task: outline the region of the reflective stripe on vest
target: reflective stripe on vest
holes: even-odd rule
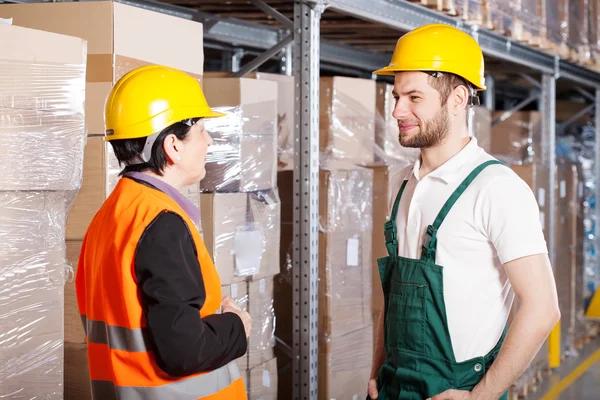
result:
[[[92,381],[91,384],[94,399],[111,400],[123,399],[132,400],[159,400],[184,398],[195,399],[208,396],[218,392],[228,387],[236,380],[242,378],[236,363],[232,362],[222,367],[205,374],[165,385],[154,387],[135,387],[115,386],[113,382],[107,381]]]
[[[97,399],[157,400],[171,398],[200,398],[214,394],[228,387],[236,380],[242,378],[237,363],[233,361],[224,366],[209,372],[183,380],[176,381],[165,385],[152,387],[132,386],[116,386],[113,382],[107,381],[92,380],[92,392]],[[133,352],[151,352],[149,334],[147,328],[127,329],[129,328],[111,326],[102,321],[91,320],[82,315],[82,320],[85,332],[89,343],[108,345],[109,349]]]

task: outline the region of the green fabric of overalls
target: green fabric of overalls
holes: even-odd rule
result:
[[[379,400],[396,399],[423,400],[450,389],[471,390],[477,385],[497,357],[506,334],[506,328],[494,349],[485,356],[458,363],[455,359],[448,326],[443,287],[443,267],[435,264],[438,229],[454,204],[480,172],[490,165],[503,163],[494,160],[483,163],[473,170],[445,203],[432,225],[428,225],[420,259],[411,259],[397,256],[398,247],[396,221],[399,204],[408,180],[403,183],[395,201],[390,221],[385,224],[386,245],[389,256],[378,260],[384,296],[384,346],[386,360],[379,373],[378,380]],[[508,399],[508,393],[504,393],[502,399]]]

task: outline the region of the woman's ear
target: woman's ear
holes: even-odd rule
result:
[[[180,153],[181,149],[181,145],[179,141],[174,134],[171,134],[166,136],[163,142],[163,150],[167,158],[167,161],[174,164],[181,159]]]

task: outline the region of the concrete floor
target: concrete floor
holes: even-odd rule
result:
[[[582,348],[579,352],[579,356],[563,361],[561,367],[553,371],[551,375],[545,378],[536,393],[530,394],[526,400],[600,400],[600,338],[596,338]]]

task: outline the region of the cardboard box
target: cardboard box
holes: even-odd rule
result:
[[[547,156],[543,151],[541,132],[541,113],[532,111],[516,112],[509,116],[509,112],[499,111],[495,111],[492,115],[492,121],[501,118],[502,122],[492,126],[491,154],[498,157],[501,161],[505,161],[511,164],[538,162],[543,162]]]
[[[199,76],[203,75],[203,27],[200,23],[112,1],[101,1],[97,2],[85,2],[52,4],[44,3],[7,5],[0,10],[0,18],[13,18],[13,24],[77,37],[88,40],[88,64],[87,83],[105,83],[104,87],[110,89],[111,84],[115,82],[128,70],[147,63],[170,66]],[[93,121],[102,122],[103,107],[85,115],[94,115]],[[93,125],[88,124],[89,133],[102,133],[104,129],[103,124]],[[183,52],[172,43],[185,43],[189,51]],[[92,103],[104,102],[108,89],[97,101]],[[86,96],[86,104],[90,103],[92,92]]]
[[[77,190],[80,186],[83,151],[85,141],[84,108],[86,61],[86,42],[78,38],[15,26],[1,24],[0,35],[3,39],[0,43],[0,146],[3,150],[0,162],[3,171],[0,175],[0,190]]]
[[[548,235],[549,219],[552,215],[549,211],[549,192],[548,188],[549,182],[549,173],[548,169],[536,164],[524,164],[520,165],[510,165],[511,169],[522,179],[527,183],[533,192],[537,199],[538,204],[540,208],[540,221],[547,241],[548,239]]]
[[[371,165],[374,161],[376,105],[376,83],[372,80],[342,77],[323,77],[320,81],[320,151],[324,153],[327,158],[331,159],[344,160],[357,165]]]
[[[65,248],[64,244],[65,192],[0,192],[0,291],[2,298],[0,305],[0,336],[2,340],[2,350],[0,354],[0,397],[11,398],[15,393],[30,398],[47,398],[62,397],[63,339],[63,285]]]
[[[81,315],[79,311],[76,294],[75,279],[82,243],[82,241],[66,241],[66,257],[67,263],[71,266],[73,273],[70,281],[65,281],[64,294],[64,339],[66,343],[85,344],[85,333],[82,322]]]
[[[319,340],[319,361],[318,365],[319,371],[318,375],[319,381],[319,399],[361,399],[365,397],[372,364],[372,326],[367,326],[330,340]]]
[[[220,276],[222,285],[242,282],[248,279],[255,279],[276,275],[279,271],[280,209],[280,202],[277,192],[273,191],[250,193],[219,193],[201,194],[201,220],[205,244],[213,259]]]
[[[278,380],[277,359],[275,358],[246,371],[245,378],[248,400],[277,400],[278,394]]]
[[[319,238],[319,333],[321,337],[330,338],[336,338],[349,332],[372,324],[371,304],[372,300],[372,266],[371,249],[372,231],[365,232],[342,232],[320,233]]]
[[[65,343],[64,350],[64,395],[65,400],[92,400],[88,358],[86,344],[81,344]]]
[[[275,315],[273,307],[273,296],[274,292],[273,283],[273,277],[261,279],[248,283],[248,311],[252,319],[253,323],[248,345],[248,368],[251,369],[270,360],[274,357],[273,349],[275,345]]]
[[[274,82],[243,78],[206,78],[204,82],[204,91],[208,102],[214,110],[225,113],[226,117],[205,120],[205,127],[212,137],[214,142],[210,148],[207,158],[207,175],[201,183],[201,189],[206,192],[246,192],[276,188],[277,154],[277,118],[278,85]]]
[[[276,82],[278,90],[278,100],[277,104],[278,110],[277,130],[278,140],[278,171],[293,170],[294,156],[294,136],[295,102],[295,80],[293,76],[255,71],[245,75],[245,78],[270,81]],[[204,78],[224,78],[232,76],[233,72],[215,71],[205,72]]]
[[[350,165],[345,162],[334,161],[323,163],[319,177],[319,199],[320,229],[325,232],[339,231],[352,232],[371,231],[373,210],[372,206],[373,196],[373,171],[369,169]]]
[[[57,4],[42,3],[6,5],[0,9],[0,18],[12,18],[15,25],[68,35],[87,40],[87,64],[85,94],[85,110],[86,128],[89,135],[104,135],[104,103],[113,84],[126,73],[135,68],[151,64],[167,65],[185,71],[200,80],[203,73],[203,27],[201,23],[111,1],[92,2],[69,2]],[[67,231],[67,240],[82,240],[88,225],[105,198],[112,190],[118,179],[119,168],[110,145],[102,146],[99,138],[91,137],[85,149],[83,175],[82,194],[76,198],[73,208],[74,216],[70,216]],[[172,43],[185,43],[189,51],[183,52]],[[56,42],[45,49],[57,49]],[[86,178],[94,181],[87,184]]]
[[[376,103],[376,136],[375,161],[390,164],[413,164],[420,154],[420,149],[416,148],[409,148],[401,146],[399,142],[399,134],[398,121],[393,117],[393,113],[396,102],[392,93],[393,89],[393,85],[382,83],[378,83],[376,88],[377,92]]]

